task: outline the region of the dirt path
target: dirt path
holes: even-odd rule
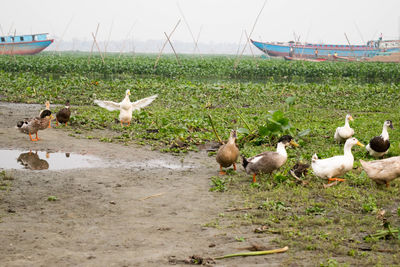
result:
[[[9,149],[70,152],[72,157],[76,153],[93,155],[103,159],[112,165],[106,167],[54,171],[46,170],[39,171],[15,170],[8,171],[14,178],[10,192],[0,191],[0,266],[162,266],[169,265],[169,258],[183,259],[194,254],[209,256],[223,255],[227,253],[238,252],[238,248],[247,244],[235,241],[235,236],[240,235],[250,242],[255,238],[260,242],[266,242],[266,237],[255,237],[250,229],[237,229],[205,227],[204,225],[215,220],[230,204],[229,195],[209,192],[209,178],[217,173],[218,169],[214,159],[201,152],[187,155],[183,158],[161,153],[132,145],[126,146],[118,144],[102,143],[96,140],[79,139],[68,136],[67,130],[51,128],[38,133],[42,141],[30,142],[28,136],[18,132],[14,127],[19,119],[37,114],[41,107],[32,105],[0,103],[0,149]],[[257,257],[225,260],[215,266],[245,266],[249,266],[268,263],[276,266],[282,256]],[[56,196],[58,201],[48,201],[48,196]],[[113,166],[113,162],[126,162],[121,164]]]

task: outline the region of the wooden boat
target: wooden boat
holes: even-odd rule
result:
[[[42,34],[20,35],[4,36],[0,36],[0,55],[31,55],[36,54],[40,52],[49,46],[54,40],[47,38],[47,33],[40,33]]]
[[[380,40],[376,41],[370,41],[365,45],[343,45],[321,44],[317,44],[293,42],[293,41],[285,43],[281,42],[276,43],[268,42],[260,42],[251,40],[254,46],[270,56],[280,57],[305,58],[315,58],[317,53],[318,58],[324,58],[331,59],[335,54],[337,58],[364,58],[373,57],[382,53],[383,52],[390,54],[400,52],[400,47],[392,46],[394,47],[388,47],[385,42]]]

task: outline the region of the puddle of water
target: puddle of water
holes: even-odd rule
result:
[[[148,168],[153,169],[158,168],[162,168],[174,170],[181,170],[194,168],[194,164],[186,164],[182,163],[180,164],[176,164],[158,159],[149,159],[151,160],[147,160],[144,162],[130,162],[126,163],[126,165],[131,167]]]
[[[18,169],[41,170],[61,170],[85,168],[104,167],[134,168],[155,169],[159,169],[182,170],[194,168],[195,166],[189,163],[174,163],[159,159],[149,159],[142,161],[112,161],[108,160],[106,161],[100,158],[94,156],[71,153],[66,153],[58,152],[50,153],[43,151],[32,151],[10,150],[0,150],[0,169]]]
[[[83,168],[91,168],[105,166],[105,162],[98,158],[93,156],[70,153],[60,153],[62,152],[49,153],[42,151],[35,152],[15,150],[0,150],[0,168],[7,169],[19,169],[42,170],[61,170]]]

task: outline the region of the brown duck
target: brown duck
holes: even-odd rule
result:
[[[58,123],[65,123],[66,126],[69,121],[71,113],[70,108],[70,103],[68,99],[65,106],[65,107],[60,110],[56,113],[56,124],[58,127]]]
[[[222,175],[226,174],[227,173],[223,171],[223,167],[226,168],[232,165],[233,165],[233,169],[236,170],[236,162],[239,156],[239,150],[236,145],[235,140],[236,142],[236,131],[232,130],[230,134],[230,136],[227,143],[221,146],[220,147],[217,153],[216,160],[219,163],[220,167],[220,172],[218,172]]]
[[[17,123],[17,127],[20,131],[24,133],[29,134],[31,142],[32,141],[36,141],[40,140],[38,137],[38,131],[41,130],[48,128],[49,123],[52,119],[52,115],[50,110],[44,110],[44,111],[40,113],[40,117],[36,117],[28,119],[26,119]],[[32,134],[36,134],[36,138],[34,139],[32,138]]]
[[[39,117],[40,117],[42,113],[46,110],[50,111],[50,102],[48,101],[45,102],[45,107],[46,107],[45,109],[40,111]],[[49,120],[48,124],[48,128],[51,128],[51,120]]]
[[[263,173],[265,174],[270,173],[279,168],[287,161],[287,156],[286,147],[290,145],[298,147],[298,145],[293,139],[293,137],[289,135],[286,135],[281,137],[278,141],[277,148],[277,152],[271,151],[267,151],[259,154],[248,159],[243,156],[243,166],[248,174],[253,174],[253,183],[257,182],[256,181],[256,175]]]

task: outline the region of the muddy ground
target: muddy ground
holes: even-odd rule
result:
[[[226,209],[234,207],[239,198],[226,193],[210,192],[210,177],[216,175],[218,170],[214,157],[208,157],[206,152],[191,153],[179,157],[151,150],[145,147],[102,142],[69,136],[70,132],[62,128],[52,128],[39,132],[40,142],[31,142],[27,135],[18,132],[15,128],[16,122],[21,118],[37,115],[42,106],[34,105],[0,103],[0,149],[11,149],[41,151],[55,152],[64,152],[96,156],[109,163],[101,167],[53,171],[49,170],[6,170],[13,178],[10,190],[0,190],[0,266],[167,266],[172,264],[186,265],[179,261],[194,255],[213,257],[237,252],[253,243],[271,246],[268,235],[255,235],[253,227],[224,227],[222,221],[219,227],[209,227]],[[273,255],[219,260],[212,266],[279,266],[289,253]],[[49,196],[55,196],[57,201],[48,201]],[[244,238],[245,242],[238,242],[237,237]]]

